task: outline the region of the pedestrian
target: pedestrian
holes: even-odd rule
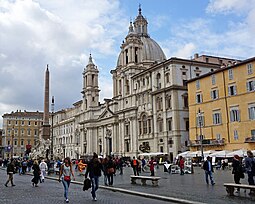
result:
[[[249,149],[247,152],[247,157],[245,159],[245,167],[248,177],[248,181],[249,185],[255,185],[254,178],[253,178],[255,174],[255,160],[253,154]],[[252,189],[249,194],[252,194],[253,193]]]
[[[180,169],[180,175],[184,175],[184,164],[185,162],[183,157],[181,155],[179,158],[178,165]]]
[[[102,162],[102,169],[104,176],[104,183],[107,187],[108,186],[108,182],[107,171],[106,172],[108,160],[107,157],[103,159]]]
[[[149,160],[149,164],[151,175],[151,176],[155,176],[155,168],[156,162],[152,156],[150,162]]]
[[[40,174],[42,182],[44,182],[44,179],[46,175],[46,171],[48,170],[48,167],[45,161],[43,159],[39,165],[41,173],[41,176]]]
[[[233,171],[232,169],[232,174],[234,174],[234,180],[236,184],[241,184],[240,181],[241,178],[244,178],[244,175],[241,162],[240,161],[240,157],[238,155],[234,155],[233,161],[232,163]],[[237,188],[236,193],[239,193],[240,192],[240,188]]]
[[[66,203],[69,203],[68,195],[68,191],[71,181],[71,176],[73,176],[73,180],[75,180],[75,177],[73,172],[72,165],[71,161],[69,157],[67,157],[64,159],[64,163],[60,166],[59,181],[60,183],[62,179],[62,183],[64,187],[64,195]]]
[[[142,158],[141,162],[142,164],[142,171],[145,172],[146,161],[145,158]]]
[[[109,186],[112,186],[113,184],[113,175],[115,174],[116,168],[115,164],[111,156],[108,156],[108,161],[106,165],[106,170],[108,181]]]
[[[133,172],[136,177],[136,175],[139,176],[138,167],[139,163],[138,165],[138,161],[137,158],[136,160],[134,156],[133,159],[131,162],[131,167],[133,168]]]
[[[37,160],[34,160],[33,167],[32,165],[33,173],[34,177],[33,178],[31,181],[32,181],[32,185],[36,187],[38,187],[38,185],[40,178],[40,170],[39,165]]]
[[[102,165],[99,159],[98,160],[98,156],[95,152],[93,155],[93,157],[88,164],[85,175],[85,177],[86,179],[89,174],[90,180],[91,178],[92,190],[91,192],[93,200],[95,201],[97,200],[96,195],[96,191],[98,190],[99,184],[99,177],[101,176],[102,166]]]
[[[11,162],[7,165],[7,171],[8,179],[5,184],[6,187],[8,187],[8,183],[11,182],[11,185],[14,187],[15,186],[13,182],[13,176],[15,173],[15,162],[12,158]]]
[[[27,161],[24,159],[22,163],[22,174],[26,174],[27,168]]]
[[[206,183],[209,184],[208,176],[210,177],[211,185],[215,185],[215,182],[214,182],[212,173],[214,172],[212,164],[211,158],[212,157],[208,156],[206,161],[204,162],[203,166],[204,172],[205,170],[205,175]]]
[[[118,163],[119,168],[120,172],[120,175],[123,175],[123,163],[124,165],[123,159],[124,158],[120,157]]]

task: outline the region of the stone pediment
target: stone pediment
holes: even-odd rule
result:
[[[106,108],[99,117],[99,119],[104,119],[109,118],[113,116],[115,116],[115,115],[111,110]]]

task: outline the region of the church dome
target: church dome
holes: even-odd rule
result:
[[[161,48],[152,38],[148,37],[143,37],[142,35],[141,40],[143,44],[142,49],[142,61],[156,61],[160,62],[166,59],[166,57],[162,49]]]
[[[139,47],[139,59],[138,63],[149,62],[156,62],[154,61],[160,62],[165,61],[166,57],[163,51],[157,42],[156,42],[151,38],[150,37],[148,33],[147,26],[148,22],[147,22],[146,18],[144,18],[141,12],[141,8],[139,6],[139,12],[133,24],[130,21],[129,31],[128,36],[127,34],[126,40],[122,45],[122,50],[118,57],[117,66],[128,64],[123,62],[126,57],[128,54],[123,52],[125,48],[127,50],[131,43],[132,45],[130,46],[134,46],[134,42],[138,42],[137,46]],[[134,29],[133,27],[134,24]],[[133,60],[135,59],[130,59]]]

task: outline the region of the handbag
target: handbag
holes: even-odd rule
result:
[[[109,168],[108,170],[107,168],[107,173],[110,174],[115,172],[114,168]]]
[[[71,176],[64,176],[64,181],[70,181],[71,180]]]
[[[84,180],[83,191],[90,189],[88,188],[91,188],[91,180],[88,178],[87,178]]]

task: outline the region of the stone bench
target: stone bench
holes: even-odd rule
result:
[[[158,186],[158,182],[160,178],[161,177],[146,176],[136,176],[132,175],[130,176],[131,180],[131,184],[136,184],[136,180],[141,180],[141,184],[144,185],[146,185],[146,181],[149,180],[153,181],[152,182],[153,187],[154,186]]]
[[[228,183],[224,183],[224,187],[226,187],[226,192],[227,190],[228,195],[233,196],[234,196],[234,189],[237,188],[242,189],[240,188],[245,189],[249,189],[254,191],[255,193],[255,186],[251,185],[241,184]]]

